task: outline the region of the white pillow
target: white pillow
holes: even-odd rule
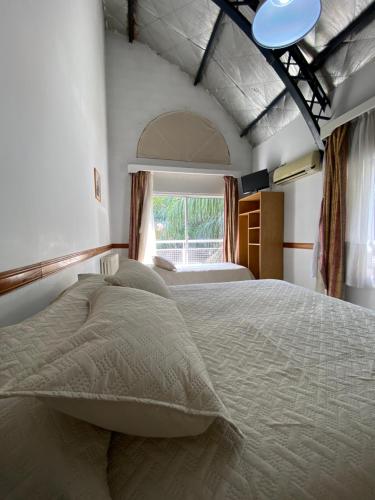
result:
[[[34,398],[9,398],[0,402],[0,438],[1,442],[0,465],[0,498],[6,500],[79,499],[106,500],[111,498],[107,481],[107,454],[112,433],[52,410]]]
[[[191,436],[203,433],[216,417],[229,419],[224,406],[214,390],[201,357],[174,302],[144,291],[119,287],[103,287],[94,294],[89,319],[74,335],[46,345],[33,344],[33,339],[25,347],[17,342],[17,332],[0,353],[0,396],[30,395],[42,398],[45,403],[65,413],[110,430],[141,436],[162,437]]]
[[[149,267],[135,260],[128,259],[121,262],[121,266],[119,270],[115,275],[106,277],[105,280],[112,285],[135,288],[147,291],[161,296],[167,298],[172,298],[171,292],[163,279],[159,274]]]
[[[173,263],[167,259],[164,258],[160,256],[154,256],[153,258],[153,262],[155,266],[169,271],[176,271],[177,269]]]

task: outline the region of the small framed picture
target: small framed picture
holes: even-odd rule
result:
[[[95,167],[94,170],[94,179],[95,193],[95,197],[100,203],[101,201],[101,178],[99,172]]]

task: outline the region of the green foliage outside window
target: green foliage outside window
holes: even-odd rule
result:
[[[211,239],[223,239],[223,217],[224,201],[222,197],[206,197],[159,195],[155,195],[153,199],[156,240],[185,240],[185,237],[190,240]],[[185,220],[185,212],[186,214],[186,223]]]

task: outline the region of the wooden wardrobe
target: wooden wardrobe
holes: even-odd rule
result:
[[[244,197],[239,200],[239,264],[249,268],[257,279],[283,279],[283,245],[284,223],[284,192],[267,192],[263,191]]]

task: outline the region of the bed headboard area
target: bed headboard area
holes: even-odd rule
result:
[[[118,253],[114,253],[112,254],[106,255],[100,258],[100,273],[103,274],[112,275],[116,273],[119,268],[119,255]]]

